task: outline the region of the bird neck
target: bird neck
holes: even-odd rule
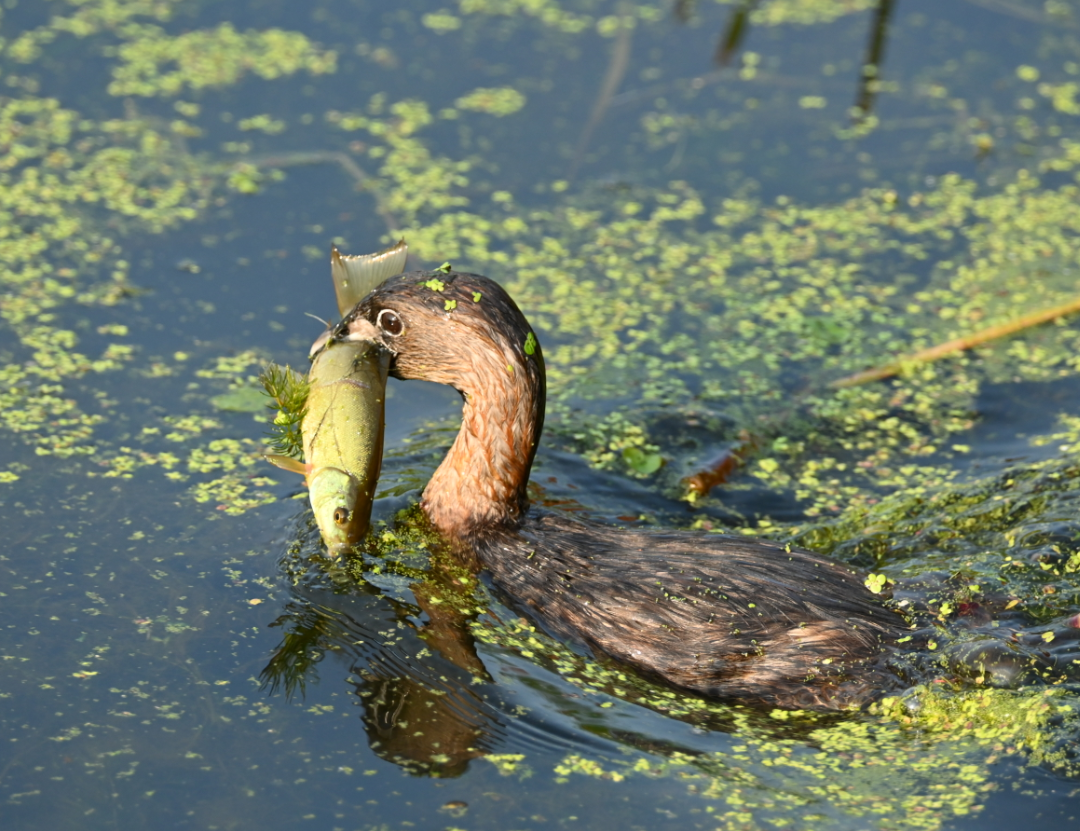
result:
[[[464,397],[462,425],[450,450],[425,489],[421,505],[429,519],[445,535],[465,539],[481,534],[484,530],[515,525],[527,507],[527,489],[529,474],[543,427],[545,387],[542,358],[539,352],[530,357],[501,350],[491,349],[469,355],[469,367],[452,383]]]

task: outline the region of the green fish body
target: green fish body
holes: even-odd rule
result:
[[[367,339],[353,338],[346,340],[325,340],[316,351],[307,379],[308,391],[301,429],[305,462],[286,456],[271,454],[265,457],[280,468],[305,475],[310,502],[323,539],[331,555],[335,557],[362,540],[368,530],[375,489],[381,466],[383,439],[385,393],[390,354],[379,344]]]
[[[367,531],[382,459],[385,392],[390,354],[380,345],[367,340],[329,341],[316,355],[309,373],[309,392],[302,430],[309,496],[316,520],[328,549],[335,555],[362,540]]]
[[[311,506],[324,541],[331,555],[337,556],[361,541],[367,533],[382,458],[385,396],[390,354],[377,340],[379,335],[372,326],[370,333],[355,332],[345,339],[331,338],[329,329],[315,342],[310,353],[312,363],[307,378],[308,391],[301,427],[305,462],[281,455],[267,455],[268,460],[281,468],[305,475]],[[403,242],[375,255],[344,257],[335,248],[332,253],[332,274],[340,314],[345,314],[374,287],[404,269],[407,247]]]

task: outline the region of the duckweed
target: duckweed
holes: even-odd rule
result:
[[[996,590],[1034,621],[1048,624],[1078,608],[1080,421],[1070,415],[1031,442],[1042,457],[983,473],[966,467],[980,394],[991,384],[1068,381],[1080,372],[1080,339],[1073,321],[1063,320],[872,385],[830,392],[830,380],[1074,297],[1080,265],[1080,144],[1066,137],[1080,111],[1063,48],[1052,44],[1000,80],[1010,100],[966,102],[946,72],[921,79],[909,93],[950,121],[933,141],[987,156],[993,171],[974,180],[954,173],[912,185],[869,176],[862,190],[820,201],[754,187],[698,188],[693,176],[577,186],[549,170],[526,184],[507,185],[466,140],[458,152],[435,140],[439,130],[511,129],[542,97],[524,82],[457,90],[431,102],[379,92],[355,110],[323,113],[327,134],[361,146],[366,194],[425,262],[452,261],[503,280],[544,339],[551,394],[549,445],[573,450],[594,466],[641,478],[663,493],[680,497],[680,479],[741,430],[757,441],[733,488],[755,483],[802,506],[797,520],[753,517],[732,530],[790,540],[873,570],[869,585],[885,595],[895,580],[930,567],[961,573],[963,586],[935,599],[937,653],[945,656],[959,606]],[[297,32],[241,30],[229,23],[175,34],[172,19],[184,0],[70,0],[43,27],[6,35],[2,56],[9,93],[0,103],[0,314],[6,333],[0,377],[0,428],[36,465],[53,456],[86,481],[162,475],[214,512],[234,515],[275,500],[255,435],[241,435],[214,407],[242,400],[267,357],[250,348],[228,356],[193,350],[164,359],[144,354],[125,322],[80,329],[71,322],[81,308],[120,312],[136,293],[127,239],[131,233],[164,233],[200,218],[230,190],[254,194],[279,179],[251,159],[220,159],[190,148],[210,127],[208,94],[248,79],[318,78],[338,71],[338,53]],[[517,752],[485,756],[502,776],[592,777],[614,784],[667,776],[687,786],[719,827],[828,827],[836,817],[865,819],[882,828],[931,828],[982,808],[999,758],[1076,775],[1067,746],[1076,729],[1075,693],[1060,676],[1020,690],[987,689],[946,673],[936,683],[836,720],[803,713],[762,714],[673,692],[581,655],[522,621],[477,613],[490,602],[469,587],[440,599],[472,618],[474,636],[497,654],[520,656],[579,691],[601,714],[636,705],[732,735],[725,752],[628,751],[623,759],[568,754],[548,770]],[[533,26],[567,55],[596,33],[610,35],[631,15],[637,34],[666,15],[660,4],[624,4],[616,17],[595,3],[546,0],[461,0],[416,19],[444,44]],[[726,131],[770,99],[768,60],[744,52],[724,115],[694,115],[669,86],[642,116],[638,141],[657,153]],[[42,93],[28,71],[55,50],[81,47],[109,64],[108,94],[130,98],[122,116],[89,115]],[[185,403],[121,439],[113,434],[118,406],[105,380],[130,376],[146,384],[194,384]],[[862,0],[772,0],[751,12],[753,26],[816,25],[868,9]],[[413,579],[430,567],[426,542],[389,529],[374,559],[397,557],[397,570]],[[197,629],[181,612],[134,619],[143,635],[172,639]],[[853,127],[844,112],[830,122],[830,141],[867,141],[891,126],[872,117]],[[287,127],[282,113],[240,118],[238,129],[270,142]],[[15,461],[0,472],[4,493],[19,493],[35,466]],[[807,117],[833,117],[833,95],[798,98]],[[710,522],[723,490],[694,503],[686,524]],[[91,684],[107,653],[98,650],[75,677]],[[167,118],[148,114],[155,99],[181,96]],[[90,726],[60,729],[50,739],[74,744]],[[180,720],[177,705],[161,699],[157,719]],[[397,484],[414,490],[426,471],[412,471]],[[673,439],[672,420],[689,428]],[[252,707],[239,695],[224,704]]]

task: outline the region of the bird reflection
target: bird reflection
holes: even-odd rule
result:
[[[441,567],[442,558],[435,556],[430,570],[408,586],[414,603],[392,597],[367,581],[358,581],[351,594],[337,594],[328,590],[300,590],[305,596],[290,602],[271,626],[283,629],[282,641],[259,677],[272,694],[280,690],[289,698],[304,694],[307,683],[318,682],[317,666],[329,652],[348,663],[354,677],[349,680],[362,708],[362,722],[374,753],[415,775],[456,778],[465,772],[471,759],[485,755],[505,737],[505,725],[499,711],[486,700],[485,687],[491,680],[477,654],[468,625],[476,610],[462,610],[475,602],[460,584],[461,576]]]
[[[282,640],[260,675],[264,688],[292,699],[318,680],[319,666],[329,655],[346,663],[368,742],[375,754],[415,776],[450,778],[464,775],[473,760],[494,752],[523,751],[537,743],[581,750],[603,740],[658,756],[672,756],[707,767],[717,750],[708,734],[752,728],[760,735],[816,747],[818,731],[845,716],[812,714],[778,721],[768,711],[731,704],[672,712],[650,682],[617,673],[595,690],[693,725],[693,734],[675,739],[636,730],[634,721],[597,719],[595,710],[568,703],[565,692],[538,676],[526,682],[534,693],[547,701],[547,713],[573,714],[580,731],[565,733],[543,713],[517,715],[492,680],[476,650],[470,624],[479,614],[466,567],[436,553],[428,570],[394,581],[349,580],[346,589],[300,587],[272,625],[282,630]],[[956,596],[957,585],[971,583],[960,576],[934,572],[896,581],[894,596],[908,610],[915,625],[906,653],[893,657],[888,670],[911,685],[957,689],[974,684],[1014,689],[1050,683],[1063,690],[1080,690],[1080,615],[1035,626],[1002,595],[986,593],[976,601],[960,603],[949,626],[940,625],[941,598]],[[940,642],[935,652],[923,645],[929,638]]]

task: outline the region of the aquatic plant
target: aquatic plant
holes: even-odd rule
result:
[[[1077,607],[1077,424],[1072,416],[1039,424],[1024,462],[986,461],[977,429],[988,392],[1075,383],[1080,336],[1067,318],[929,365],[904,364],[892,379],[837,392],[832,381],[1073,298],[1080,253],[1077,57],[1067,8],[1023,9],[1058,21],[993,79],[968,34],[949,29],[949,56],[879,80],[878,119],[852,124],[850,79],[837,64],[772,53],[767,42],[739,54],[730,71],[671,76],[651,52],[670,48],[665,3],[461,0],[441,10],[405,3],[395,19],[424,42],[421,56],[461,70],[416,83],[417,50],[348,26],[345,11],[324,3],[310,34],[223,20],[223,10],[181,0],[54,0],[31,22],[5,9],[0,124],[0,428],[7,439],[0,485],[14,524],[41,549],[0,587],[13,617],[4,689],[49,748],[88,748],[79,763],[108,767],[114,783],[136,782],[135,755],[157,753],[94,707],[196,734],[234,729],[238,748],[290,718],[227,678],[201,678],[197,658],[251,634],[251,609],[286,596],[264,554],[198,513],[238,515],[281,497],[260,454],[265,415],[251,396],[267,359],[294,360],[305,347],[243,335],[242,308],[229,308],[225,339],[151,351],[141,284],[154,282],[137,257],[145,237],[188,228],[298,178],[309,165],[334,165],[355,216],[306,239],[318,256],[338,233],[406,233],[420,263],[485,272],[505,283],[539,329],[551,380],[548,451],[569,450],[617,483],[632,475],[669,511],[663,521],[791,539],[871,570],[887,583],[933,568],[958,574],[933,605],[945,657],[961,603],[1002,593],[1039,636],[1062,636]],[[581,778],[612,788],[659,782],[691,793],[718,827],[832,826],[932,828],[981,808],[996,781],[1024,782],[1026,765],[1074,774],[1075,690],[1055,675],[1016,690],[988,689],[936,658],[940,682],[841,721],[749,713],[660,689],[546,638],[469,584],[445,599],[465,617],[490,662],[509,661],[537,691],[628,751],[540,763],[535,753],[490,756],[490,774],[532,772],[531,786],[571,788]],[[430,571],[427,542],[398,526],[349,571],[325,579],[344,596],[366,578],[406,588]],[[722,750],[704,754],[634,742],[610,716],[638,707],[734,731]],[[572,185],[565,171],[600,92],[548,85],[549,66],[570,64],[598,87],[628,31],[638,60],[606,103]],[[863,2],[778,0],[758,4],[752,26],[798,26],[809,42],[824,20],[864,35]],[[384,493],[400,501],[419,490],[448,431],[431,428],[390,455]],[[682,477],[745,433],[755,446],[728,482],[681,514]],[[98,558],[81,519],[106,502],[124,514],[134,486],[154,495],[146,522],[126,517],[101,535],[120,555]],[[74,92],[63,68],[76,59],[101,69],[93,105]],[[520,32],[535,38],[537,63],[516,74],[499,70]],[[25,791],[63,792],[75,822],[86,822],[71,779],[56,786],[39,771]],[[169,682],[130,677],[121,652],[162,660]],[[78,599],[63,619],[26,601],[26,587]],[[783,514],[739,509],[747,491],[785,501]],[[287,82],[303,107],[250,92]],[[288,576],[304,587],[302,518]],[[186,747],[176,765],[186,775],[210,764]],[[312,756],[337,777],[351,774],[329,750]],[[195,278],[199,265],[186,251],[171,279]],[[918,148],[894,152],[896,135],[917,128]],[[230,600],[220,610],[190,586],[213,587]],[[922,43],[939,36],[915,19],[902,23]],[[109,594],[111,569],[141,589]],[[590,496],[547,482],[551,494],[589,504]],[[379,631],[400,644],[409,625],[396,619]],[[526,171],[509,161],[535,145],[535,164]],[[33,634],[44,630],[63,651],[47,655]],[[532,141],[540,121],[552,128],[547,147]],[[828,186],[797,171],[826,169]],[[84,694],[114,672],[126,679]],[[204,297],[182,314],[208,315]],[[348,72],[348,96],[331,83]],[[47,506],[46,529],[29,512]]]
[[[301,430],[308,390],[305,377],[294,371],[289,366],[281,367],[271,362],[258,378],[271,402],[267,405],[275,411],[268,443],[275,453],[303,460],[303,442]]]

